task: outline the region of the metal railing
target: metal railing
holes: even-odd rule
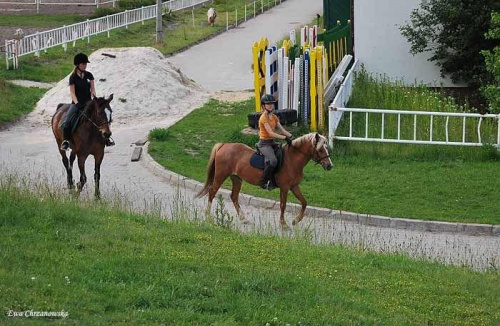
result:
[[[416,144],[451,145],[460,146],[481,146],[487,143],[499,147],[500,145],[500,115],[492,114],[460,113],[394,110],[355,108],[337,108],[336,110],[342,112],[349,112],[349,119],[348,136],[333,135],[334,139],[373,142]],[[487,142],[484,142],[481,127],[485,119],[490,119],[497,120],[497,136],[495,141],[489,136]],[[353,133],[354,113],[364,114],[364,136],[355,136]],[[456,131],[454,139],[450,135],[450,118],[461,119],[460,137],[457,137]],[[387,138],[387,129],[389,125],[386,121],[391,116],[395,116],[394,120],[396,129],[392,131],[394,138]],[[476,137],[471,141],[472,135],[467,134],[470,119],[474,121]],[[407,123],[403,126],[402,119],[406,116],[413,116],[412,122]],[[381,119],[372,124],[369,122],[374,120],[373,115],[380,115]],[[424,133],[418,133],[418,127],[420,124],[426,129]],[[437,123],[435,117],[443,117],[444,123]],[[412,136],[405,138],[402,134],[402,128],[405,127],[405,134]],[[441,128],[441,137],[436,136],[438,126]],[[376,129],[378,134],[375,138],[374,131],[369,128]],[[394,128],[393,123],[389,127]],[[426,117],[423,119],[418,117]]]
[[[352,93],[355,72],[359,71],[360,63],[356,60],[338,91],[335,98],[329,108],[329,145],[333,146],[333,140],[346,140],[370,142],[417,144],[450,145],[461,146],[479,146],[490,144],[500,148],[500,114],[459,113],[377,109],[355,108],[346,108]],[[343,132],[348,135],[340,135],[338,131],[344,112],[349,112],[349,121],[343,127]],[[489,134],[485,135],[481,128],[485,119],[490,120],[485,128]],[[365,116],[356,121],[354,114]],[[451,118],[454,127],[450,128]],[[378,114],[380,119],[374,118]],[[410,115],[414,119],[407,119]]]
[[[109,32],[114,29],[125,27],[131,24],[144,21],[150,19],[156,18],[156,5],[153,5],[132,10],[130,10],[62,27],[25,36],[19,39],[9,40],[5,40],[5,50],[6,66],[9,70],[9,62],[12,61],[14,69],[18,69],[18,58],[30,54],[40,55],[40,51],[46,51],[50,48],[61,45],[66,52],[68,43],[75,42],[80,39],[86,39],[90,43],[90,37],[96,35],[107,32],[109,37]],[[212,0],[170,0],[162,4],[162,8],[163,12],[170,11],[178,11],[211,1]]]

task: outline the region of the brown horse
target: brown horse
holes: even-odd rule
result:
[[[78,165],[80,172],[80,181],[77,185],[78,194],[80,193],[87,180],[85,172],[85,161],[89,155],[93,155],[95,160],[95,172],[94,176],[95,184],[95,189],[94,193],[96,198],[100,198],[100,191],[99,187],[100,175],[100,166],[104,156],[105,138],[111,137],[111,132],[107,115],[105,110],[108,109],[111,113],[110,103],[113,98],[112,94],[106,99],[102,97],[93,99],[87,103],[83,110],[79,125],[73,135],[70,144],[72,150],[68,161],[66,151],[59,149],[63,140],[63,134],[60,125],[64,119],[68,112],[70,104],[59,104],[57,109],[52,118],[52,128],[62,160],[67,172],[68,189],[74,189],[74,184],[72,170],[73,163],[76,157],[78,158]]]
[[[238,143],[218,143],[213,147],[207,168],[207,179],[203,188],[196,196],[201,197],[208,193],[208,201],[207,214],[211,209],[212,202],[217,192],[225,180],[230,176],[232,183],[231,199],[241,220],[244,219],[238,200],[239,194],[243,180],[254,185],[258,185],[264,171],[250,166],[250,158],[255,151],[246,145]],[[293,221],[293,226],[301,221],[304,215],[307,203],[299,187],[301,181],[303,177],[303,168],[311,159],[322,166],[326,170],[330,170],[332,165],[326,145],[326,138],[316,133],[310,133],[294,140],[291,146],[285,145],[284,150],[284,159],[282,167],[275,176],[276,183],[280,190],[280,207],[281,211],[280,222],[283,228],[288,229],[284,216],[289,189],[301,203],[301,211]]]

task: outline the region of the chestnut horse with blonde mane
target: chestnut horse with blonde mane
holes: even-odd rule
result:
[[[72,168],[75,158],[78,158],[78,165],[80,172],[80,181],[77,185],[78,194],[80,193],[87,180],[85,172],[85,161],[89,155],[93,155],[95,160],[95,172],[94,176],[95,184],[94,194],[96,198],[100,198],[100,191],[99,187],[100,175],[100,168],[104,155],[105,139],[111,137],[111,131],[109,126],[111,118],[107,116],[106,109],[112,112],[109,104],[113,98],[113,93],[106,99],[102,97],[96,98],[88,102],[83,110],[78,127],[72,136],[73,140],[69,143],[72,150],[68,161],[66,151],[59,149],[63,140],[63,134],[60,125],[64,119],[68,112],[70,104],[60,104],[52,118],[52,130],[54,134],[62,161],[67,173],[67,183],[70,190],[74,188],[74,184],[72,172]]]
[[[203,189],[196,196],[201,197],[208,194],[208,202],[207,213],[210,212],[213,199],[225,180],[230,176],[232,183],[231,199],[240,219],[245,220],[238,201],[243,180],[254,185],[258,185],[264,171],[250,165],[250,158],[256,152],[246,145],[239,143],[217,143],[212,150],[207,169],[207,178]],[[288,193],[289,189],[301,203],[301,209],[298,215],[293,221],[293,226],[301,221],[304,215],[307,203],[298,185],[302,180],[304,167],[311,159],[322,166],[326,170],[330,170],[332,165],[326,144],[326,138],[316,133],[310,133],[294,140],[291,146],[285,145],[283,163],[279,171],[275,175],[276,184],[280,189],[280,207],[281,211],[280,222],[284,229],[289,229],[284,217]]]

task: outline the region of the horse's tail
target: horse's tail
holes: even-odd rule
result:
[[[197,193],[196,198],[198,198],[202,197],[208,193],[213,183],[215,175],[215,156],[217,152],[224,144],[225,143],[216,143],[212,149],[209,161],[208,160],[207,171],[207,176],[206,181],[203,188],[200,192]]]

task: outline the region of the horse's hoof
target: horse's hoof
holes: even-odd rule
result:
[[[282,228],[283,230],[288,231],[290,230],[290,226],[289,228],[288,224],[284,223],[283,225],[282,223]]]

